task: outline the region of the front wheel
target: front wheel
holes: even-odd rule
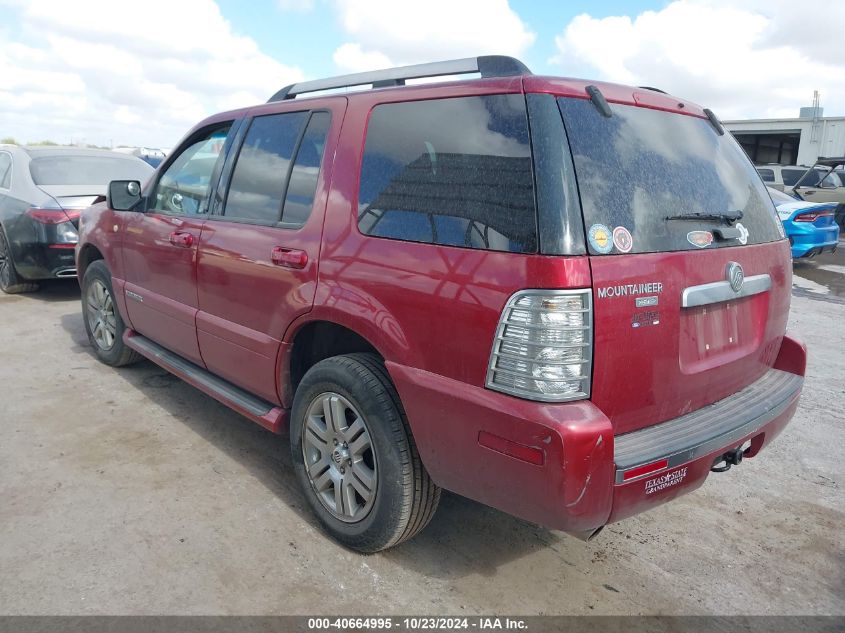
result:
[[[123,337],[126,327],[115,304],[110,272],[103,259],[91,263],[85,271],[82,287],[82,303],[83,319],[89,342],[99,360],[104,363],[113,366],[124,366],[140,360],[141,356],[124,343]]]
[[[439,502],[440,490],[430,478],[421,462],[397,393],[380,359],[372,354],[352,354],[326,359],[316,364],[306,373],[296,391],[291,420],[291,454],[296,474],[309,505],[330,535],[346,546],[363,553],[373,553],[396,545],[414,536],[428,524]]]

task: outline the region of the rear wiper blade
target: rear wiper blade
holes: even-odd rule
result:
[[[697,212],[667,216],[666,215],[665,220],[693,220],[691,221],[704,220],[720,221],[723,220],[732,223],[743,218],[743,213],[740,209],[735,211],[721,213],[701,212]]]

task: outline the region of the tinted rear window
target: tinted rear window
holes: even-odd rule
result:
[[[106,156],[72,156],[53,155],[33,158],[30,164],[30,172],[36,185],[106,185],[113,180],[131,180],[146,181],[154,170],[151,166],[139,159],[113,158]]]
[[[589,100],[561,98],[558,102],[563,116],[574,160],[586,230],[596,227],[595,235],[602,236],[601,245],[607,245],[608,233],[622,226],[632,235],[632,244],[620,239],[627,251],[638,253],[697,249],[688,238],[692,231],[708,231],[726,224],[722,221],[702,220],[666,220],[668,216],[698,213],[730,213],[739,210],[744,214],[740,224],[748,231],[747,244],[780,240],[773,204],[759,176],[743,151],[730,134],[719,136],[707,119],[632,106],[612,104],[612,117],[604,118]],[[596,250],[596,240],[588,240],[590,251],[595,254],[620,251],[613,243]],[[714,241],[710,247],[739,245],[735,239],[723,242]]]
[[[365,234],[396,239],[462,247],[518,252],[535,252],[537,247],[536,217],[527,116],[524,97],[520,95],[494,95],[378,105],[371,114],[362,164],[359,198],[359,228]]]

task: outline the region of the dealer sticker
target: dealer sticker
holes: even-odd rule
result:
[[[646,481],[645,484],[645,492],[647,495],[661,491],[681,483],[687,474],[687,466],[678,470],[664,474],[660,476]]]

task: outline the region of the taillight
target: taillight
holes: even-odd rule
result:
[[[830,217],[834,216],[834,212],[831,210],[826,210],[824,211],[812,211],[800,214],[795,217],[793,221],[798,222],[813,222],[818,219],[824,217]]]
[[[58,224],[70,221],[70,219],[64,210],[55,208],[40,208],[34,207],[29,209],[24,213],[36,221],[43,224]]]
[[[528,290],[515,293],[508,301],[499,320],[488,369],[486,383],[488,388],[528,399],[552,402],[575,400],[589,397],[592,353],[592,305],[591,290]]]

